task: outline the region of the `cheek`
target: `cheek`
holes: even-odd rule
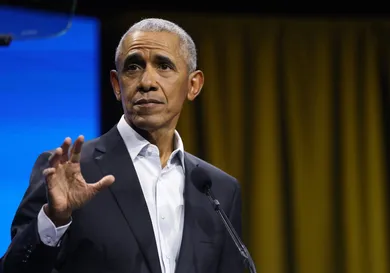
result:
[[[172,93],[167,99],[168,101],[168,111],[172,112],[176,112],[180,111],[186,98],[186,95],[182,88],[174,91],[177,91]]]
[[[166,93],[167,100],[170,107],[178,108],[181,108],[182,105],[186,99],[188,91],[189,86],[188,81],[184,80],[175,80],[177,81],[173,81],[169,84],[169,88],[163,88],[170,91]]]
[[[121,98],[123,100],[130,101],[134,95],[135,93],[136,87],[134,83],[134,81],[124,80],[122,80],[121,82],[120,80]]]

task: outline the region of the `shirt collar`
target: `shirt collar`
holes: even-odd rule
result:
[[[128,150],[131,158],[133,161],[138,156],[145,147],[152,144],[144,138],[131,127],[125,119],[123,114],[117,125],[117,128],[122,138],[123,139]],[[174,146],[174,150],[171,156],[172,159],[176,154],[179,158],[182,166],[184,169],[184,147],[183,142],[177,130],[175,130],[174,135],[174,139],[175,143]]]

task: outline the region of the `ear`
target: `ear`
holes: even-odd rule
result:
[[[193,72],[192,72],[189,77],[189,91],[187,95],[187,99],[191,101],[192,101],[198,96],[202,89],[204,82],[204,75],[202,71],[201,70],[197,70]]]
[[[121,94],[119,80],[118,72],[115,70],[111,70],[110,72],[110,76],[111,84],[116,98],[119,102],[121,99]]]

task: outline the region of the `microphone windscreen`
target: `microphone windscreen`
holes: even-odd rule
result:
[[[205,193],[210,189],[211,189],[212,184],[211,179],[204,169],[200,167],[197,167],[193,169],[191,173],[191,179],[194,185],[200,192]]]

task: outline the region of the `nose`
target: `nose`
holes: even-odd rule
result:
[[[155,78],[155,75],[153,69],[148,66],[149,67],[146,67],[143,73],[142,73],[140,81],[137,87],[137,91],[142,92],[156,91],[158,88]]]

